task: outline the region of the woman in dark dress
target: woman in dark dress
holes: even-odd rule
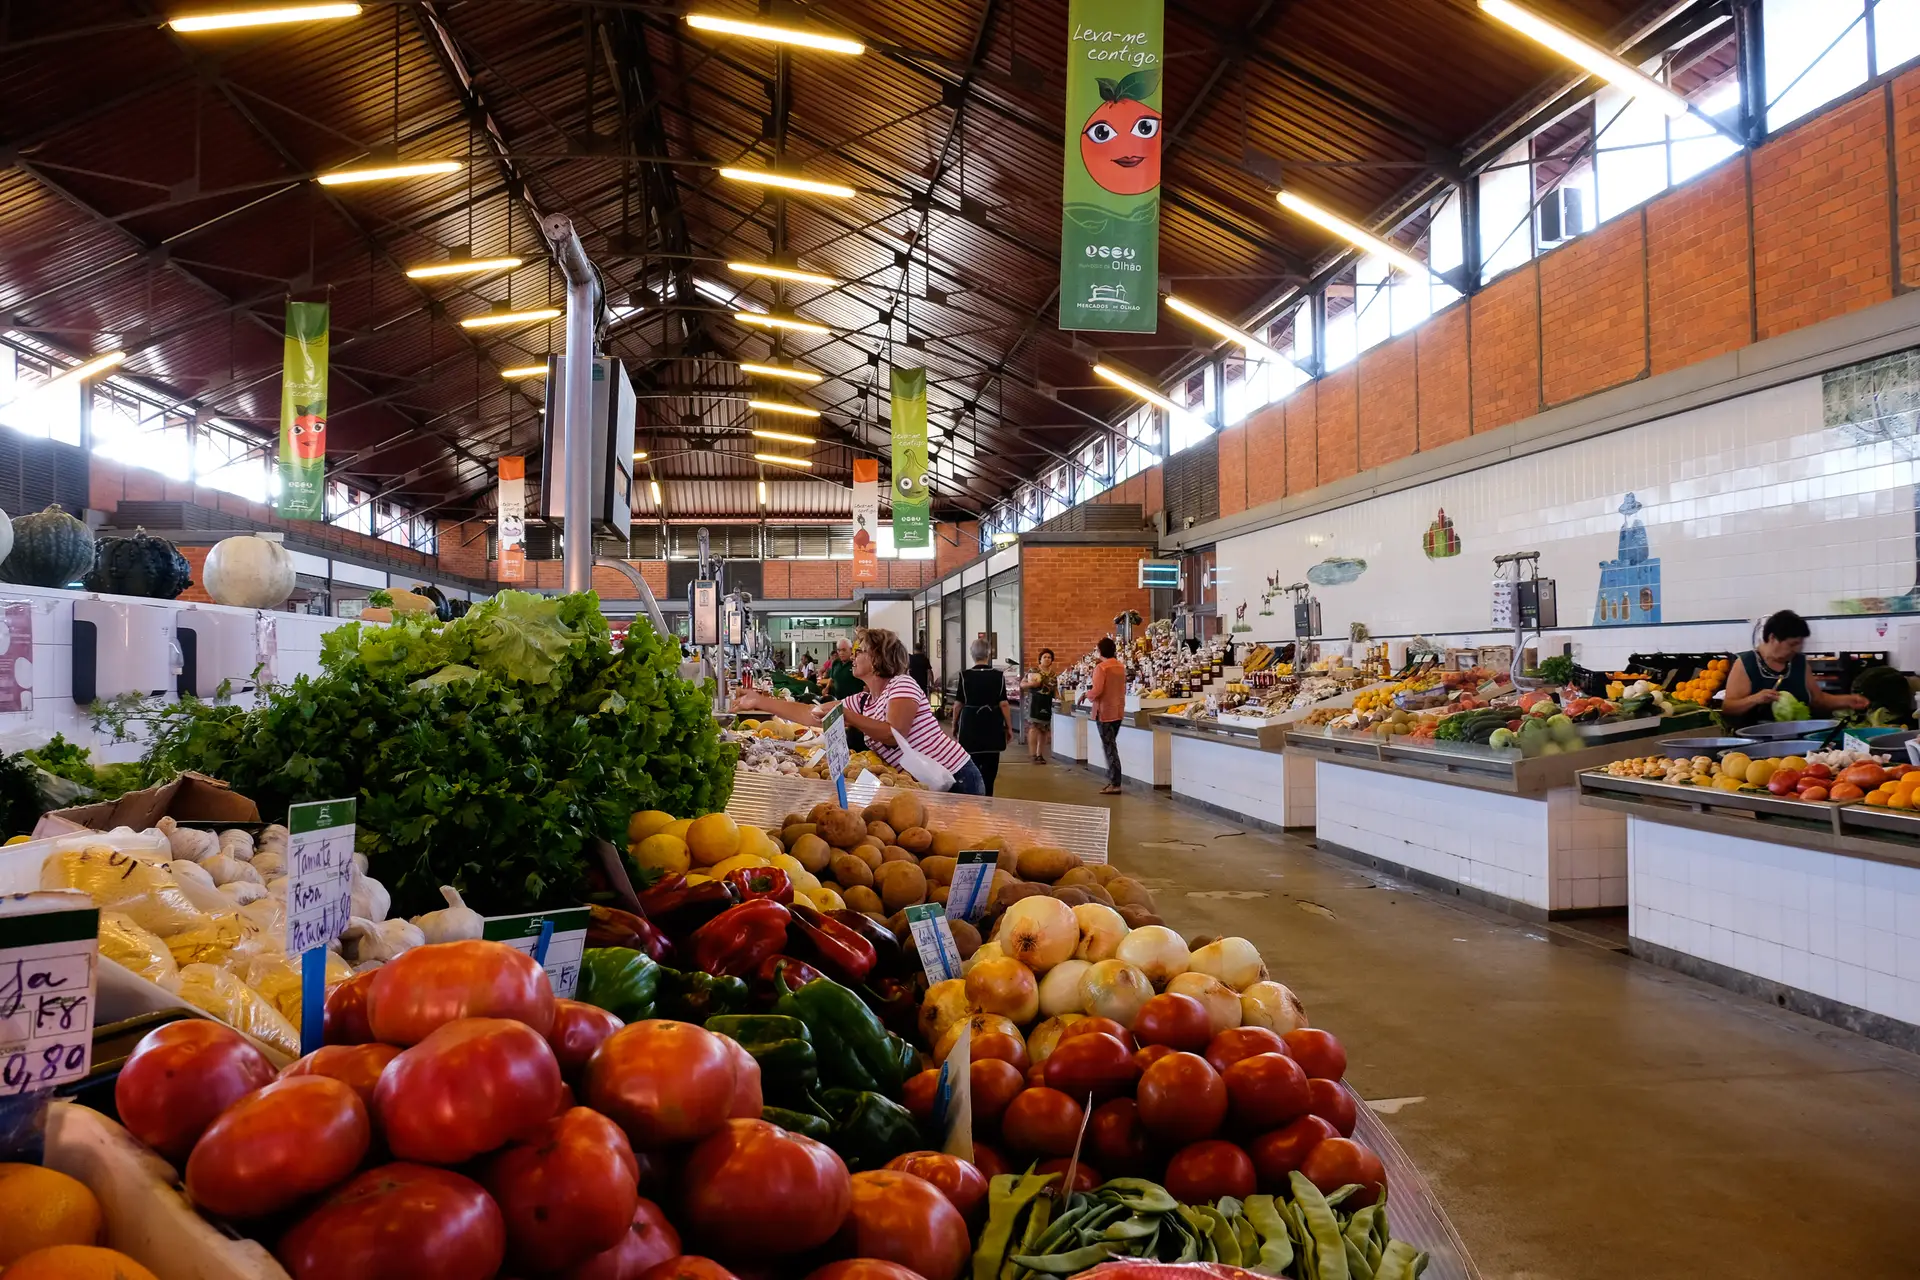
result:
[[[1791,610],[1782,610],[1765,619],[1756,648],[1741,653],[1730,669],[1723,697],[1722,712],[1729,729],[1773,719],[1772,704],[1788,692],[1819,714],[1867,707],[1867,699],[1858,695],[1831,695],[1809,685],[1803,649],[1811,630],[1805,620]]]
[[[990,665],[991,648],[983,637],[972,641],[969,652],[974,664],[960,674],[960,705],[955,736],[979,768],[986,785],[985,794],[992,796],[1000,755],[1011,739],[1011,714],[1007,696],[1005,675]]]

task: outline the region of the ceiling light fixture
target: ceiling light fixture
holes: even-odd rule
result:
[[[36,390],[43,391],[72,382],[85,381],[116,368],[127,359],[127,351],[116,350],[90,358],[81,364],[62,372],[51,378]]]
[[[824,33],[772,24],[726,18],[703,14],[688,14],[685,19],[688,25],[700,30],[764,40],[822,51],[853,55],[863,54],[865,46],[858,41]]]
[[[1251,355],[1262,360],[1285,360],[1278,352],[1249,333],[1173,295],[1169,295],[1165,300],[1169,309],[1199,326],[1241,346]]]
[[[1097,375],[1129,392],[1144,401],[1170,413],[1192,417],[1189,411],[1182,408],[1166,397],[1107,365],[1097,363],[1092,367]]]
[[[391,163],[341,169],[320,173],[315,180],[322,185],[342,185],[411,177],[428,176],[458,172],[463,166],[459,160],[431,160],[426,161]]]
[[[516,268],[523,264],[523,259],[515,256],[487,259],[469,259],[410,267],[404,273],[409,279],[424,279]]]
[[[663,501],[661,487],[657,480],[649,480],[649,489],[652,500],[658,507]]]
[[[545,364],[506,368],[501,370],[502,379],[520,379],[546,376],[548,369]]]
[[[758,482],[758,498],[761,505],[768,505],[769,499],[769,490],[767,482],[763,479]]]
[[[487,312],[460,320],[460,326],[471,329],[496,327],[515,324],[539,322],[559,318],[562,313],[560,309],[548,307],[525,310],[504,310]]]
[[[1689,114],[1689,105],[1685,99],[1639,70],[1553,23],[1507,0],[1478,0],[1478,6],[1483,12],[1636,98],[1646,100],[1671,118],[1678,119]]]
[[[1283,208],[1330,231],[1358,247],[1384,259],[1408,274],[1425,276],[1430,271],[1427,266],[1404,251],[1348,221],[1291,192],[1283,191],[1278,194],[1277,201]]]
[[[649,455],[647,451],[641,450],[634,453],[633,457],[635,461],[642,461],[648,458]]]
[[[730,270],[756,276],[821,286],[832,286],[840,283],[836,278],[815,272],[769,264],[736,261],[726,264]]]
[[[738,367],[744,372],[754,375],[808,384],[816,384],[824,380],[822,375],[810,370],[786,366],[770,365],[748,362],[742,362]]]
[[[744,169],[730,166],[719,168],[719,175],[731,180],[844,199],[853,197],[856,193],[854,189],[843,184],[819,181],[772,171]]]
[[[789,466],[806,469],[814,466],[810,460],[774,454],[760,453],[753,454],[755,460],[764,463]]]
[[[758,429],[754,429],[749,433],[756,438],[780,442],[807,445],[813,445],[819,443],[816,439],[806,436],[775,431]]]
[[[734,318],[737,322],[762,327],[783,329],[823,335],[831,332],[826,326],[791,316],[740,311],[735,313]]]
[[[164,24],[176,32],[189,33],[296,23],[358,16],[363,11],[359,3],[329,3],[187,15],[167,20]]]
[[[778,401],[752,399],[748,402],[750,407],[760,411],[814,418],[821,417],[820,411],[801,405]]]

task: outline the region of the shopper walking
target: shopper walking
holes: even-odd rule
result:
[[[916,643],[910,658],[908,670],[910,676],[919,686],[924,695],[931,692],[931,665],[924,639]]]
[[[1089,697],[1106,761],[1108,782],[1100,794],[1120,794],[1122,776],[1118,745],[1118,734],[1124,715],[1126,688],[1126,672],[1116,655],[1115,641],[1109,635],[1098,641],[1099,660],[1094,669]]]
[[[1023,683],[1027,694],[1027,740],[1032,764],[1045,764],[1051,749],[1051,725],[1054,703],[1058,693],[1058,675],[1054,668],[1055,654],[1049,647],[1038,654],[1038,671]]]
[[[976,638],[970,645],[969,654],[974,663],[962,673],[960,683],[960,706],[957,718],[957,738],[981,773],[986,794],[992,796],[1001,753],[1011,740],[1011,719],[1004,675],[990,665],[991,648],[986,638]]]

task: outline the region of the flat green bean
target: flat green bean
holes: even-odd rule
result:
[[[1103,1233],[1104,1238],[1117,1241],[1127,1241],[1144,1239],[1156,1234],[1160,1227],[1161,1215],[1134,1214],[1123,1221],[1117,1221],[1106,1227]],[[1126,1213],[1125,1205],[1117,1206]]]
[[[1320,1191],[1301,1173],[1295,1171],[1289,1175],[1294,1201],[1314,1242],[1314,1273],[1310,1280],[1351,1280],[1344,1248],[1344,1243],[1335,1214]]]
[[[1404,1241],[1392,1240],[1384,1248],[1380,1266],[1376,1268],[1374,1280],[1415,1280],[1425,1265],[1426,1255],[1416,1250]]]
[[[1248,1268],[1270,1276],[1281,1276],[1294,1260],[1295,1252],[1289,1226],[1276,1207],[1275,1197],[1268,1195],[1257,1195],[1246,1199],[1244,1206],[1246,1219],[1258,1234],[1260,1243],[1256,1262]]]
[[[1014,1233],[1023,1213],[1049,1182],[1051,1178],[1031,1174],[1020,1176],[1008,1174],[995,1176],[990,1183],[989,1219],[973,1259],[973,1280],[998,1280],[1010,1249]]]
[[[1022,1255],[1014,1260],[1035,1272],[1051,1275],[1074,1275],[1114,1256],[1113,1245],[1103,1242],[1076,1249],[1069,1252],[1039,1256]]]
[[[1366,1258],[1362,1249],[1351,1238],[1343,1237],[1342,1243],[1350,1276],[1355,1280],[1375,1280],[1374,1269]]]

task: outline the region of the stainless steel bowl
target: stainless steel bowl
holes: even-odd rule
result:
[[[1794,755],[1804,756],[1809,752],[1821,750],[1822,746],[1820,739],[1800,740],[1751,741],[1741,748],[1750,759],[1776,759]]]
[[[1752,740],[1741,737],[1702,737],[1682,737],[1660,740],[1656,744],[1667,757],[1677,759],[1688,759],[1700,755],[1712,756],[1723,750],[1750,748],[1753,744]]]
[[[1837,727],[1839,721],[1831,719],[1813,719],[1793,721],[1759,723],[1735,730],[1740,736],[1756,740],[1771,740],[1816,738]]]

